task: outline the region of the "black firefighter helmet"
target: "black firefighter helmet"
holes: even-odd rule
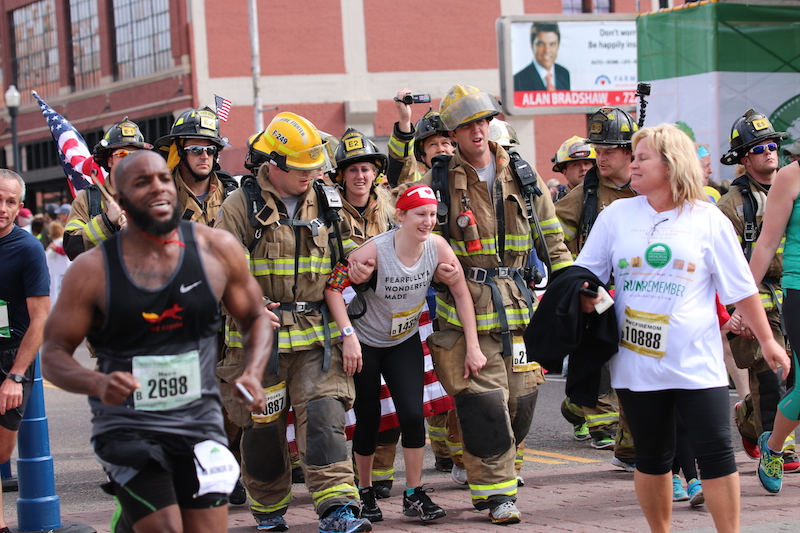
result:
[[[126,116],[122,121],[114,125],[106,131],[103,137],[93,149],[93,158],[99,165],[107,171],[110,170],[108,163],[109,158],[115,150],[126,147],[135,147],[141,149],[149,150],[153,148],[152,144],[146,143],[138,125]]]
[[[751,148],[767,140],[773,140],[779,143],[787,137],[787,132],[776,132],[768,118],[750,108],[745,114],[736,119],[732,127],[730,138],[730,150],[720,158],[721,164],[730,165],[738,164]]]
[[[639,129],[638,125],[628,113],[621,109],[617,108],[601,108],[591,117],[588,138],[584,141],[599,147],[622,147],[630,149],[632,145],[631,140],[634,133]]]

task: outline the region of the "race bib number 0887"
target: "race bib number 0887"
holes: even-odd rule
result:
[[[255,423],[268,423],[277,419],[287,407],[287,389],[286,382],[284,381],[270,387],[264,388],[265,400],[265,412],[257,414],[252,412],[251,417]]]

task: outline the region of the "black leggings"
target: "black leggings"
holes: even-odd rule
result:
[[[682,469],[687,482],[698,477],[695,458],[688,436],[687,431],[680,414],[676,410],[675,414],[676,430],[676,452],[672,470],[673,474],[679,474]]]
[[[729,395],[727,386],[709,389],[693,390],[675,389],[647,392],[634,392],[627,389],[617,389],[635,444],[635,461],[637,469],[645,474],[658,475],[670,473],[675,453],[676,433],[675,412],[680,413],[692,448],[695,454],[702,479],[715,479],[737,472],[733,448],[731,444]]]
[[[783,316],[789,342],[793,348],[792,369],[791,373],[796,379],[786,379],[792,384],[786,394],[780,402],[779,407],[780,412],[788,419],[794,421],[800,420],[800,389],[796,383],[798,359],[798,351],[800,351],[800,291],[793,289],[786,289],[783,309]],[[784,378],[788,377],[784,374]]]
[[[370,455],[375,452],[381,417],[381,387],[380,378],[382,374],[391,393],[402,433],[402,446],[406,448],[423,448],[425,443],[423,404],[424,370],[424,356],[420,338],[418,333],[398,345],[386,348],[377,348],[368,346],[362,343],[362,370],[354,376],[356,395],[354,406],[356,421],[353,437],[353,451],[363,456]]]

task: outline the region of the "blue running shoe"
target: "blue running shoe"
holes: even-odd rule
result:
[[[372,524],[368,519],[362,518],[356,518],[352,508],[347,505],[338,508],[325,517],[319,520],[319,533],[359,533],[372,531]]]
[[[683,487],[680,476],[674,473],[673,478],[673,502],[684,501],[690,500],[686,490]]]
[[[758,477],[762,485],[768,492],[777,494],[781,491],[783,472],[783,467],[784,459],[782,453],[775,453],[768,447],[767,443],[772,431],[762,432],[758,439],[758,445],[761,455],[759,460]]]
[[[704,496],[701,481],[695,478],[690,480],[687,487],[687,493],[689,498],[689,502],[691,507],[698,507],[704,503]]]

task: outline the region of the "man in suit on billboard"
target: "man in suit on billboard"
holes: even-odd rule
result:
[[[531,28],[531,44],[534,54],[534,61],[514,76],[514,91],[539,91],[570,90],[570,75],[568,70],[562,66],[555,63],[560,43],[560,31],[557,23],[534,23]]]

